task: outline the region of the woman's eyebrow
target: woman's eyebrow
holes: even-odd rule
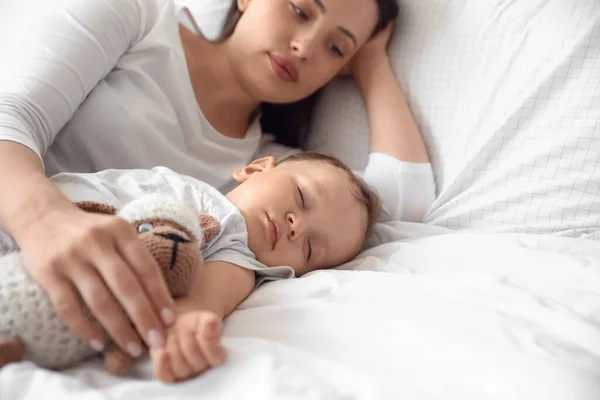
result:
[[[352,40],[355,48],[357,45],[357,41],[355,35],[349,30],[348,29],[338,25],[337,29]],[[327,10],[325,6],[322,1],[323,0],[313,0],[317,7],[320,11],[323,14],[327,12]]]
[[[321,0],[314,0],[314,2],[321,12],[321,13],[325,13],[327,12],[326,8],[322,2]]]
[[[352,40],[355,48],[357,45],[357,41],[355,35],[350,31],[348,29],[341,26],[338,26],[337,29]]]

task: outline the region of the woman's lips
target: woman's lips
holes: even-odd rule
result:
[[[292,62],[283,57],[279,56],[275,54],[269,54],[270,58],[271,66],[274,72],[278,78],[286,82],[298,82],[298,72],[296,68]]]

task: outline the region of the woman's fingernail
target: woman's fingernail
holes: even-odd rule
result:
[[[155,348],[159,348],[163,346],[164,342],[162,337],[159,332],[155,329],[151,329],[148,333],[148,341],[150,345],[150,347]]]
[[[127,349],[130,355],[135,358],[139,357],[142,353],[142,349],[141,349],[140,345],[134,342],[129,342],[127,345]]]
[[[102,342],[96,339],[92,339],[89,341],[89,345],[94,351],[98,352],[102,352],[104,350],[104,346]]]
[[[172,311],[168,308],[163,308],[161,311],[161,317],[164,323],[168,326],[172,325],[174,321],[174,315]]]

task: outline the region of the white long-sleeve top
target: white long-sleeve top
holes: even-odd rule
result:
[[[148,169],[158,166],[165,166],[177,172],[203,180],[223,192],[229,191],[234,183],[231,176],[233,170],[265,155],[274,155],[277,159],[297,151],[274,143],[271,136],[262,134],[258,120],[252,123],[244,139],[226,137],[215,130],[206,119],[196,101],[178,31],[178,23],[186,23],[187,14],[178,11],[171,0],[62,0],[50,2],[39,0],[36,7],[23,16],[22,29],[13,36],[19,42],[0,64],[0,139],[22,143],[41,157],[48,177],[60,172],[95,172],[107,169]],[[363,176],[381,195],[385,219],[420,221],[436,196],[431,165],[403,162],[381,153],[372,153]]]

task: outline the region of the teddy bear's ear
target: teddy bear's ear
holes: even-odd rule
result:
[[[220,229],[220,224],[214,217],[207,215],[199,215],[199,222],[204,234],[204,239],[205,243],[209,241],[214,238]]]
[[[115,215],[117,211],[115,207],[104,204],[99,203],[90,201],[81,201],[74,204],[84,211],[95,213],[106,214],[111,215]]]

